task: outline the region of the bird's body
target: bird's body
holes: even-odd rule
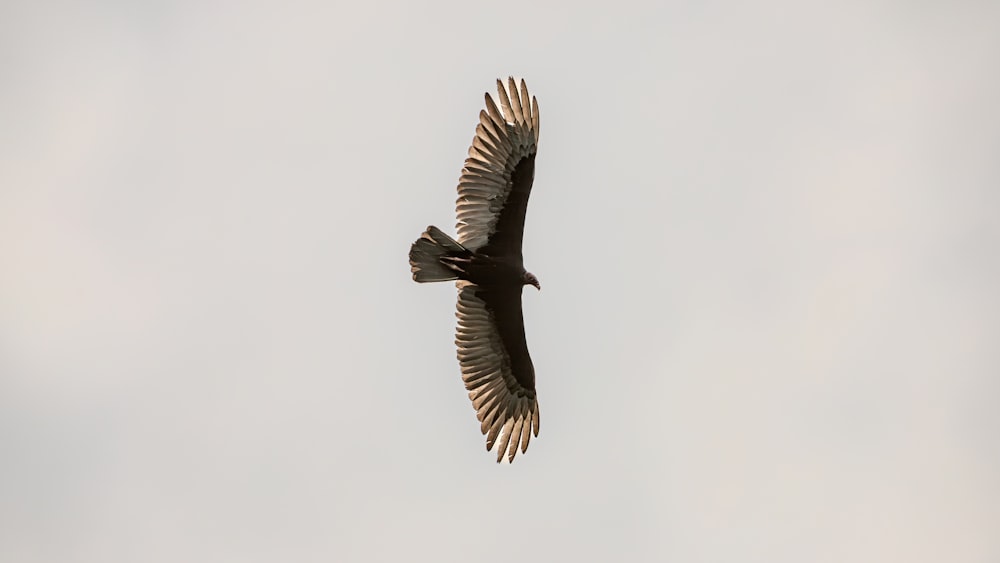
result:
[[[488,94],[458,187],[458,240],[453,239],[435,227],[430,226],[412,246],[409,257],[414,280],[419,282],[456,281],[459,290],[456,344],[464,381],[487,441],[487,450],[499,443],[497,462],[507,450],[509,460],[513,461],[519,446],[523,454],[532,434],[538,435],[539,416],[533,365],[526,344],[521,306],[521,292],[524,285],[540,286],[538,279],[524,268],[521,247],[526,208],[533,181],[539,127],[538,102],[529,96],[523,79],[519,91],[514,79],[508,81],[510,96],[499,79],[497,83],[502,113]]]
[[[524,283],[523,279],[526,273],[522,264],[512,258],[503,256],[495,257],[479,253],[466,252],[455,256],[443,256],[440,260],[455,271],[459,279],[471,282],[482,287],[512,287],[519,290]]]

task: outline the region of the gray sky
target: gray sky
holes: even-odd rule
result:
[[[1000,5],[984,2],[821,2],[562,3],[124,2],[14,2],[0,6],[0,556],[2,562],[371,561],[995,562],[1000,559],[1000,293],[1000,106]],[[525,237],[525,260],[545,289],[525,291],[526,329],[538,376],[542,433],[512,466],[495,464],[485,448],[454,357],[454,287],[412,283],[406,257],[409,245],[429,223],[454,233],[454,189],[486,90],[508,73],[525,77],[542,110],[540,152]]]

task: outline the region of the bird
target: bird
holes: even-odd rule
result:
[[[533,180],[539,133],[539,111],[537,99],[530,95],[523,78],[518,85],[511,76],[505,89],[503,80],[497,79],[498,107],[488,92],[485,96],[485,109],[480,110],[479,121],[457,186],[457,241],[433,225],[428,227],[412,245],[408,256],[413,279],[418,283],[455,281],[458,290],[456,344],[463,381],[486,440],[487,452],[497,446],[497,464],[502,461],[505,451],[511,464],[519,450],[525,454],[531,438],[539,433],[539,416],[534,367],[527,348],[522,311],[522,288],[528,284],[540,291],[539,279],[523,266],[522,243],[526,211]]]

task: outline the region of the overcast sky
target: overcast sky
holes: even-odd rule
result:
[[[505,2],[15,2],[0,5],[0,560],[13,563],[358,561],[995,562],[1000,560],[1000,341],[1000,4],[988,2]],[[526,331],[537,374],[542,429],[525,456],[500,466],[486,450],[454,356],[454,285],[412,283],[407,248],[429,223],[454,233],[455,187],[486,91],[507,74],[525,77],[541,108],[541,141],[525,237],[525,263],[545,289],[525,291]]]

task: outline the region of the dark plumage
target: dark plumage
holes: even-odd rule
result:
[[[508,80],[509,95],[502,81],[496,81],[501,110],[487,93],[485,110],[480,111],[480,120],[458,185],[457,214],[457,241],[431,225],[411,247],[409,258],[415,282],[455,281],[459,291],[457,310],[458,323],[456,342],[463,378],[487,441],[488,451],[498,443],[497,458],[498,463],[506,451],[511,462],[519,449],[525,453],[532,434],[538,435],[539,417],[534,370],[526,345],[521,306],[522,286],[530,284],[540,289],[538,279],[524,269],[521,246],[527,204],[532,186],[539,131],[538,103],[529,95],[523,79],[519,87],[512,78]]]

